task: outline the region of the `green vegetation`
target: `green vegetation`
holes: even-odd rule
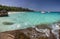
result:
[[[1,10],[12,11],[29,11],[33,12],[34,11],[27,8],[17,7],[5,6],[0,5],[0,12]]]

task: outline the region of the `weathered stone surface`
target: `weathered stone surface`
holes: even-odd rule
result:
[[[2,34],[4,35],[0,35],[1,38],[0,39],[4,38],[5,39],[57,39],[55,35],[51,32],[51,27],[50,29],[47,25],[43,26],[45,25],[38,25],[38,26],[33,28],[31,27],[26,29],[18,30],[11,31],[3,32]],[[59,32],[59,39],[60,37],[60,30]],[[38,31],[38,29],[39,29],[39,30]],[[40,31],[40,29],[41,29],[41,30]],[[7,35],[8,35],[8,36],[7,37]],[[1,34],[1,33],[0,33],[0,34]]]
[[[1,10],[0,13],[0,17],[7,17],[8,16],[8,12],[5,10]]]

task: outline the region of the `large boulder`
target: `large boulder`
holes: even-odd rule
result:
[[[39,28],[38,26],[33,28],[32,27],[25,29],[17,30],[4,32],[3,33],[11,34],[6,37],[8,38],[9,37],[13,37],[13,39],[56,39],[55,35],[51,32],[50,28],[47,27],[43,28],[44,27],[40,28],[42,27]],[[41,26],[41,25],[40,24],[40,26]],[[37,28],[37,29],[36,30],[36,28]],[[3,37],[4,37],[4,36],[3,35]]]
[[[8,16],[8,12],[5,10],[1,10],[0,13],[0,17],[4,17]]]

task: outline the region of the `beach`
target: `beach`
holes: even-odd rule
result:
[[[9,16],[10,17],[1,17],[0,19],[1,23],[0,26],[1,24],[0,28],[1,32],[0,30],[0,35],[1,39],[8,39],[6,38],[11,39],[59,39],[60,37],[60,26],[59,28],[60,24],[60,21],[59,23],[60,17],[59,18],[60,14],[58,13],[47,13],[43,14],[39,12],[8,12]],[[6,19],[4,20],[1,19]],[[22,14],[21,15],[21,13],[22,13]],[[3,36],[3,37],[2,38],[2,36]]]
[[[8,14],[12,14],[19,13],[25,13],[23,12],[16,12],[10,11],[12,12],[8,12]]]

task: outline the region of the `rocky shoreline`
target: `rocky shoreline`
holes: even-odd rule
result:
[[[25,29],[19,30],[9,31],[0,33],[0,39],[60,39],[60,35],[60,29],[56,30],[58,31],[58,35],[56,33],[55,35],[52,31],[52,27],[51,29],[48,25],[37,25],[36,27],[32,27]],[[59,36],[58,38],[57,36],[58,36]],[[60,26],[60,25],[59,24],[59,26]]]

